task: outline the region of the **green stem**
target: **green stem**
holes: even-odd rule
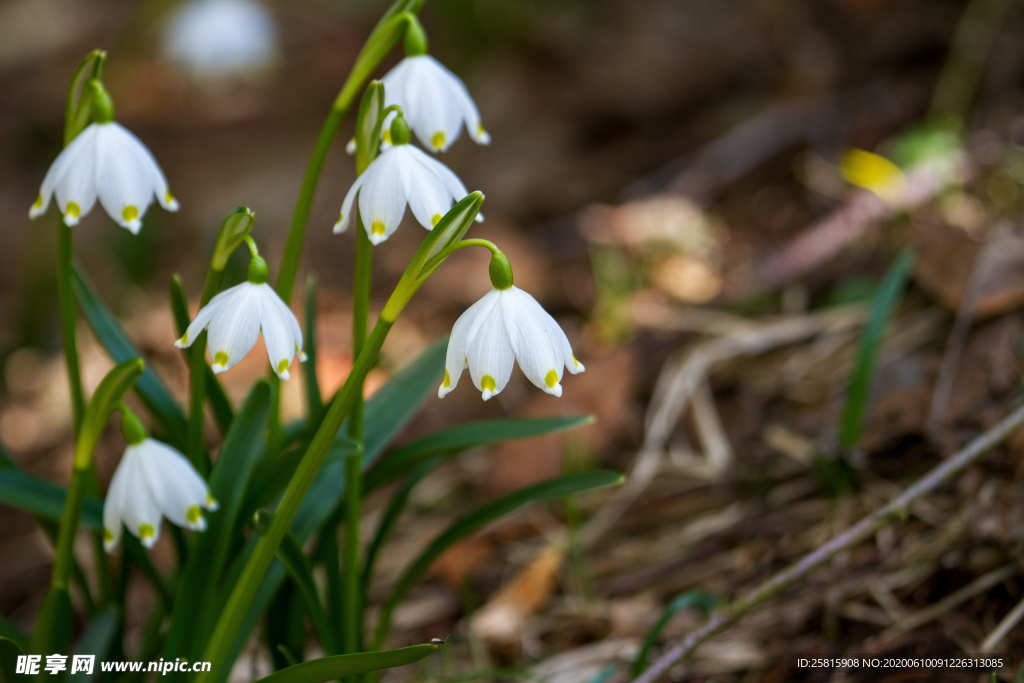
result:
[[[77,309],[72,284],[72,258],[73,244],[72,229],[64,224],[63,220],[58,219],[57,270],[57,289],[63,349],[71,397],[74,433],[76,439],[79,432],[85,403],[82,385],[76,335]]]
[[[377,359],[377,355],[393,323],[382,316],[377,322],[345,383],[331,403],[326,415],[286,487],[269,528],[259,541],[244,568],[218,621],[203,657],[205,661],[212,662],[211,672],[199,674],[196,682],[208,683],[224,675],[234,642],[265,575],[273,561],[279,545],[289,529],[302,501],[321,469],[326,455],[345,419],[350,416],[357,390]]]
[[[286,303],[290,302],[299,263],[302,254],[311,206],[326,157],[339,127],[363,85],[389,51],[405,28],[414,17],[407,11],[394,12],[390,10],[373,31],[357,57],[356,62],[334,101],[322,127],[305,172],[303,183],[294,207],[288,235],[275,289]],[[398,2],[395,7],[410,3]]]
[[[205,476],[209,472],[210,464],[204,445],[204,416],[206,369],[205,355],[206,351],[206,335],[202,334],[191,346],[189,358],[190,388],[189,417],[187,441],[187,454],[194,467]],[[207,304],[220,288],[222,272],[211,269],[207,274],[199,304],[200,309]]]

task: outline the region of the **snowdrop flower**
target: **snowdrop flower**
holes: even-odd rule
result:
[[[468,368],[472,382],[486,400],[499,393],[509,381],[514,360],[533,384],[547,393],[557,397],[562,395],[561,379],[566,368],[573,374],[582,373],[585,368],[574,356],[568,339],[558,324],[529,293],[511,285],[510,279],[506,288],[495,288],[467,309],[455,322],[448,344],[443,380],[437,392],[441,399],[456,387],[464,368]]]
[[[302,362],[306,360],[301,329],[294,314],[266,281],[267,269],[262,258],[255,256],[250,263],[249,280],[227,289],[214,297],[199,311],[175,346],[179,348],[190,347],[204,329],[208,330],[208,348],[212,357],[212,368],[215,373],[225,372],[248,354],[262,330],[272,370],[282,379],[290,379],[289,369],[293,357],[297,355]]]
[[[148,437],[137,417],[126,412],[123,427],[128,445],[112,478],[103,507],[104,547],[108,552],[118,545],[123,525],[147,547],[152,547],[158,541],[162,516],[179,526],[202,532],[207,527],[202,510],[215,511],[218,506],[204,481],[184,456],[169,445]]]
[[[181,8],[168,25],[164,37],[164,49],[169,58],[179,63],[194,77],[213,79],[249,74],[264,68],[272,63],[277,53],[276,30],[272,19],[261,4],[247,0],[193,0]]]
[[[466,126],[469,135],[479,144],[489,144],[490,136],[482,125],[479,112],[465,85],[458,77],[429,54],[414,54],[404,58],[383,77],[386,106],[397,105],[401,108],[411,127],[423,145],[437,152],[444,152],[459,137],[462,125]]]
[[[399,115],[392,123],[390,137],[394,144],[381,152],[352,185],[343,200],[338,218],[333,229],[335,233],[344,232],[350,221],[354,202],[358,194],[360,217],[369,239],[375,246],[392,235],[401,221],[407,204],[417,221],[427,230],[432,229],[453,204],[467,195],[468,191],[460,180],[447,166],[410,144],[408,127]]]
[[[29,212],[30,219],[44,214],[54,193],[66,225],[73,226],[92,209],[97,199],[113,220],[134,234],[140,230],[142,218],[154,197],[167,211],[176,211],[179,207],[157,162],[142,142],[124,127],[112,120],[90,124],[64,148],[51,165],[43,180],[38,197]]]

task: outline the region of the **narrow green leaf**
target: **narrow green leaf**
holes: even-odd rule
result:
[[[317,278],[311,274],[307,279],[304,302],[304,342],[307,359],[303,368],[303,375],[307,406],[308,424],[318,424],[324,408],[322,395],[317,376],[317,329],[316,325],[317,313]]]
[[[455,521],[433,540],[404,571],[397,581],[388,599],[382,607],[374,641],[376,646],[381,645],[389,632],[391,617],[396,606],[404,599],[408,592],[426,573],[435,560],[449,547],[493,521],[531,502],[555,499],[586,490],[622,482],[622,475],[608,471],[596,470],[571,474],[547,480],[515,492],[484,505],[473,512]]]
[[[686,608],[695,608],[706,614],[714,608],[718,601],[717,597],[702,591],[691,591],[677,597],[668,604],[659,617],[656,623],[647,631],[641,648],[631,668],[632,676],[636,677],[646,669],[650,653],[661,633],[675,615]]]
[[[76,267],[73,282],[76,297],[87,320],[96,337],[112,359],[118,362],[141,356],[140,352],[134,347],[117,321],[101,301]],[[186,430],[186,420],[184,414],[162,381],[148,366],[137,381],[136,390],[143,402],[164,428],[166,438],[175,446],[183,449]]]
[[[565,430],[593,422],[593,416],[570,416],[566,417],[549,417],[530,419],[495,419],[473,422],[436,432],[395,449],[371,468],[364,479],[364,488],[367,492],[389,483],[407,474],[423,462],[437,455],[450,455],[483,445],[515,439],[528,438]]]
[[[140,378],[145,366],[141,358],[135,357],[120,362],[106,374],[93,394],[85,410],[79,435],[75,445],[76,461],[82,457],[90,459],[95,446],[103,432],[111,415],[117,407],[123,396]]]
[[[46,654],[67,652],[70,646],[72,621],[74,616],[70,599],[67,589],[59,586],[52,585],[48,591],[39,610],[36,623],[28,650],[33,653]]]
[[[52,521],[59,522],[62,514],[66,495],[66,489],[12,467],[0,469],[0,503],[26,511]],[[86,498],[83,503],[80,522],[91,530],[101,529],[102,505],[97,499]]]
[[[226,434],[234,417],[234,411],[219,379],[207,365],[205,381],[205,391],[216,423],[221,434]],[[175,320],[176,332],[179,337],[183,335],[190,321],[187,300],[180,276],[176,274],[172,276],[170,289],[171,307]],[[188,364],[189,361],[189,350],[183,349],[182,354]]]
[[[24,653],[24,649],[16,642],[10,638],[0,635],[0,683],[15,683],[18,678],[26,678],[16,674],[17,657]]]
[[[238,549],[243,523],[243,501],[257,463],[265,452],[265,436],[271,405],[271,388],[268,380],[262,380],[254,386],[233,422],[210,476],[209,484],[211,493],[219,502],[219,509],[207,516],[208,531],[196,537],[177,592],[165,653],[167,657],[183,656],[190,651],[187,644],[199,643],[204,636],[198,616],[200,611],[215,612],[220,607],[213,590],[218,586],[227,562]]]
[[[16,623],[4,617],[0,617],[0,638],[5,638],[13,642],[20,649],[24,650],[30,639],[30,635]]]
[[[330,626],[315,583],[309,563],[299,544],[291,533],[285,535],[278,549],[278,557],[285,567],[299,592],[307,611],[309,617],[317,632],[325,649],[336,652],[337,640]]]
[[[854,366],[847,389],[840,425],[839,442],[844,449],[853,448],[859,441],[867,402],[870,398],[870,393],[876,362],[890,314],[898,302],[913,263],[913,255],[909,249],[903,249],[887,273],[872,301],[870,315],[862,333]]]
[[[377,155],[379,151],[382,132],[381,128],[384,118],[382,114],[385,105],[384,86],[381,81],[375,80],[368,84],[361,99],[357,114],[355,133],[356,146],[355,161],[357,172],[365,170]]]
[[[211,262],[211,268],[215,271],[223,271],[232,253],[244,242],[245,238],[252,230],[255,224],[255,214],[250,208],[242,206],[235,209],[225,218],[219,231]]]
[[[120,618],[118,610],[111,608],[104,608],[97,612],[90,620],[74,648],[74,652],[81,654],[88,654],[95,655],[98,661],[104,661],[108,658],[117,635]],[[92,680],[100,667],[96,666],[92,675],[81,672],[71,675],[69,680],[75,683],[85,683]]]
[[[261,679],[256,683],[319,683],[343,677],[406,665],[421,660],[437,651],[441,645],[431,643],[391,650],[377,651],[327,657],[302,663],[282,670]]]

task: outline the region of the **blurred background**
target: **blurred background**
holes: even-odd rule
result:
[[[558,472],[600,464],[631,474],[624,487],[520,514],[453,548],[397,616],[395,643],[452,635],[446,656],[406,675],[422,680],[594,680],[609,664],[632,661],[645,634],[675,597],[691,595],[658,642],[679,638],[702,621],[701,608],[742,592],[860,518],[1008,412],[1020,394],[1024,289],[1021,183],[1024,173],[1024,11],[1015,0],[519,0],[428,0],[422,14],[433,54],[466,80],[494,142],[481,148],[464,136],[441,158],[472,188],[486,192],[486,221],[474,230],[510,253],[519,285],[536,295],[564,326],[588,372],[567,379],[560,401],[536,392],[520,376],[486,405],[466,383],[444,401],[429,400],[405,436],[480,417],[594,414],[597,422],[577,431],[476,452],[445,466],[419,491],[396,544],[381,561],[381,587],[454,513]],[[247,204],[259,217],[255,234],[273,270],[277,265],[307,158],[334,95],[385,4],[366,0],[244,3],[237,14],[187,24],[191,3],[100,0],[6,0],[0,6],[0,206],[4,247],[0,252],[0,440],[24,469],[62,484],[69,473],[70,419],[55,308],[53,216],[30,222],[25,214],[60,143],[68,78],[88,49],[108,49],[106,80],[120,119],[154,151],[183,207],[174,215],[152,207],[135,238],[95,210],[74,230],[76,257],[148,360],[184,396],[186,374],[168,305],[168,279],[179,272],[195,308],[217,227],[230,209]],[[904,524],[883,530],[703,647],[677,680],[824,680],[796,667],[795,656],[929,656],[1024,651],[1024,632],[1012,630],[991,644],[993,629],[1024,596],[1024,433],[910,511]],[[351,132],[350,118],[330,155],[314,203],[302,272],[319,278],[319,383],[331,392],[349,370],[351,236],[329,231],[354,172],[343,147]],[[483,256],[466,251],[455,255],[418,295],[389,340],[370,388],[449,330],[457,314],[489,288]],[[0,614],[28,627],[45,589],[52,552],[30,516],[0,508]],[[844,411],[862,330],[883,277],[904,249],[914,260],[884,330],[860,427],[851,437]],[[378,306],[423,234],[409,219],[376,254]],[[80,342],[87,388],[96,384],[111,363],[82,323]],[[266,370],[261,352],[222,377],[236,399]],[[122,445],[113,433],[97,455],[102,478],[109,477]],[[301,383],[286,383],[286,411],[301,411]],[[182,35],[214,47],[197,58]],[[841,680],[884,680],[879,672],[859,672]],[[381,510],[371,499],[368,525]]]

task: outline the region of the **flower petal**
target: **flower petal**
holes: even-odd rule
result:
[[[112,122],[101,126],[97,144],[97,182],[100,202],[114,221],[134,234],[141,230],[141,220],[156,193],[155,184],[148,153],[137,139],[119,124]]]
[[[494,304],[494,291],[492,290],[462,313],[455,322],[449,339],[446,354],[444,375],[438,390],[438,397],[443,398],[456,387],[463,371],[468,366],[467,347],[470,333],[476,329],[475,322],[479,315],[490,310]]]
[[[246,355],[255,343],[260,330],[260,310],[257,299],[253,294],[253,288],[257,286],[246,281],[228,290],[224,294],[231,294],[218,308],[208,327],[208,347],[213,360],[211,367],[215,373],[220,373],[232,367]]]
[[[338,217],[333,227],[333,232],[336,234],[346,231],[351,218],[352,208],[356,195],[365,180],[366,174],[362,173],[353,183],[347,192],[342,202]]]
[[[65,223],[70,226],[76,225],[82,216],[86,215],[92,208],[96,202],[98,176],[96,172],[100,141],[101,124],[93,124],[85,129],[68,145],[55,162],[55,166],[60,165],[53,178],[53,189]]]
[[[295,343],[293,339],[293,333],[288,317],[293,317],[288,310],[287,315],[277,306],[274,300],[276,295],[268,285],[261,285],[267,287],[270,292],[262,292],[258,294],[261,311],[261,328],[271,368],[280,378],[286,380],[290,378],[289,368],[292,358],[295,354]]]
[[[481,310],[477,317],[473,320],[468,332],[467,353],[470,374],[474,384],[482,393],[483,400],[487,400],[501,391],[507,385],[514,363],[514,354],[509,342],[509,338],[501,313],[498,297],[493,297],[489,302],[489,307]]]
[[[369,239],[375,246],[384,241],[397,229],[405,209],[406,199],[403,190],[401,172],[397,165],[396,149],[392,148],[382,153],[367,169],[364,174],[366,178],[358,197],[360,217]]]
[[[196,316],[188,326],[185,332],[174,344],[177,348],[182,349],[191,346],[201,333],[207,326],[212,318],[217,315],[218,310],[222,304],[232,298],[231,289],[222,292],[213,297],[207,304],[200,309]]]
[[[432,229],[453,204],[453,197],[446,187],[442,178],[435,169],[417,158],[422,155],[428,162],[444,167],[441,163],[428,157],[424,153],[410,145],[401,145],[395,149],[396,153],[401,152],[405,153],[401,169],[405,194],[408,198],[409,206],[416,220],[427,230]]]

